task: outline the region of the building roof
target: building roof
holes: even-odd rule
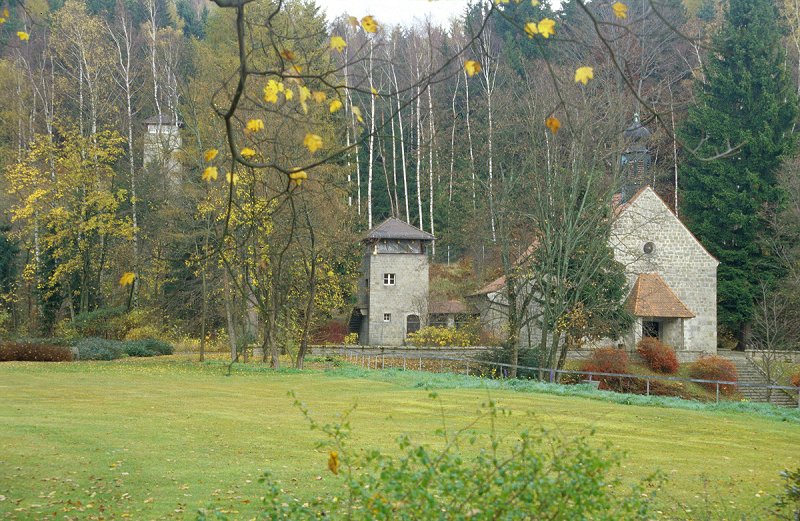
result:
[[[484,295],[497,292],[502,290],[505,286],[505,276],[502,276],[490,282],[486,285],[480,289],[471,294],[471,296]]]
[[[428,309],[428,314],[464,314],[477,313],[477,311],[458,300],[447,300],[449,301],[434,302],[430,303]]]
[[[374,227],[366,233],[362,240],[366,241],[383,239],[429,240],[428,241],[436,240],[434,236],[396,218],[391,217]]]
[[[674,318],[692,318],[696,315],[688,308],[657,273],[643,273],[638,275],[637,279],[626,301],[626,307],[634,316],[643,317]]]

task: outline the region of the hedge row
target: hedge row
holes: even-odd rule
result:
[[[124,355],[138,357],[147,357],[172,354],[174,350],[172,346],[165,342],[153,339],[147,339],[127,341],[112,340],[101,338],[87,338],[79,340],[76,344],[80,360],[112,360],[120,358]]]

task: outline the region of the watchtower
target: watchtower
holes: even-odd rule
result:
[[[178,153],[182,145],[180,131],[181,123],[169,117],[163,116],[154,116],[145,120],[146,130],[143,140],[143,168],[156,171],[168,181],[170,185],[179,185],[181,169]]]
[[[369,231],[363,238],[364,253],[358,290],[358,303],[351,316],[349,327],[351,332],[359,332],[359,344],[394,346],[403,345],[408,334],[418,330],[426,320],[428,311],[429,269],[428,249],[433,240],[434,236],[395,218],[389,218]]]

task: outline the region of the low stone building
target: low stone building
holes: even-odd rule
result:
[[[397,346],[403,345],[408,334],[421,328],[428,315],[429,269],[428,249],[434,236],[395,218],[390,218],[371,229],[363,238],[364,254],[358,289],[358,303],[351,315],[349,326],[350,332],[359,332],[359,344],[366,345]]]

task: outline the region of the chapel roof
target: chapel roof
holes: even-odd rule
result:
[[[502,290],[505,286],[505,276],[502,276],[490,282],[482,288],[471,294],[471,296],[484,295],[491,293],[495,293]]]
[[[436,240],[433,235],[393,217],[387,219],[370,230],[365,234],[362,240],[366,241],[384,239],[428,240],[429,241]]]
[[[626,307],[634,316],[643,317],[674,318],[694,318],[695,314],[685,305],[675,293],[657,273],[643,273],[638,275],[637,279],[626,301]]]

